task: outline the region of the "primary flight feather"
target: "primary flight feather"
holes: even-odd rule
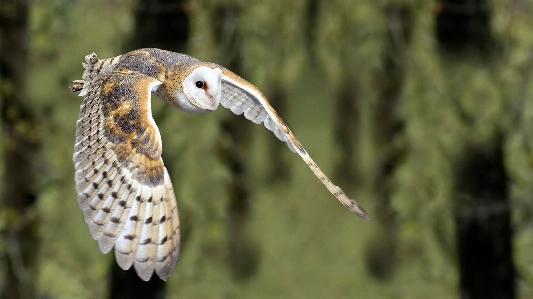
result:
[[[368,215],[357,202],[347,197],[340,187],[334,185],[311,158],[261,92],[255,86],[228,70],[214,63],[204,62],[187,55],[158,49],[141,49],[100,61],[94,53],[86,56],[82,80],[75,80],[72,90],[79,91],[84,98],[76,128],[76,142],[74,150],[75,178],[79,205],[92,237],[96,240],[101,251],[107,254],[113,247],[118,265],[125,270],[133,266],[142,280],[149,280],[154,272],[165,281],[171,274],[178,258],[180,241],[179,221],[176,200],[170,179],[161,157],[162,147],[160,133],[151,113],[151,93],[179,109],[191,113],[202,113],[216,110],[219,104],[238,115],[242,114],[255,123],[261,123],[294,152],[298,153],[323,184],[344,206],[357,215],[368,221]]]

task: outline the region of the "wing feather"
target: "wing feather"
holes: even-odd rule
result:
[[[133,200],[132,205],[125,221],[123,229],[118,238],[115,244],[115,257],[119,266],[125,270],[129,269],[133,264],[133,260],[131,256],[136,246],[135,242],[138,237],[138,230],[139,214],[141,211],[141,200],[142,190],[144,186],[140,186],[135,194]]]
[[[129,191],[126,190],[126,185],[118,182],[115,186],[110,197],[108,198],[112,198],[112,202],[109,206],[109,212],[105,214],[105,218],[98,222],[102,226],[102,230],[101,235],[98,239],[98,246],[101,251],[105,253],[109,252],[112,248],[116,239],[120,218],[123,212],[126,208],[127,197],[129,196]]]
[[[158,245],[155,263],[155,270],[159,277],[165,280],[169,277],[178,259],[180,242],[180,224],[178,214],[177,200],[176,202],[173,188],[171,184],[167,184],[163,190],[163,199],[166,203],[164,205],[164,220],[162,215],[160,222],[165,225],[164,228],[164,234],[160,234],[160,238]],[[165,171],[165,177],[168,177],[168,172]]]
[[[151,115],[150,100],[151,89],[162,82],[148,76],[122,68],[99,75],[84,84],[84,101],[80,108],[80,114],[76,127],[76,140],[73,157],[78,203],[89,229],[91,235],[97,242],[99,248],[104,254],[115,248],[115,257],[120,268],[127,269],[133,266],[140,277],[144,280],[149,280],[155,271],[164,281],[169,277],[176,263],[179,252],[179,223],[176,200],[168,174],[161,158],[161,141],[159,131]]]
[[[98,245],[100,250],[104,253],[108,253],[115,245],[119,235],[123,230],[124,225],[129,214],[131,206],[134,200],[136,192],[136,189],[128,190],[129,185],[123,184],[119,191],[123,192],[121,197],[114,209],[113,208],[111,218],[113,220],[106,223],[102,237],[98,241]]]
[[[291,151],[295,152],[295,149],[285,136],[282,131],[278,128],[266,109],[250,93],[243,89],[233,80],[227,74],[235,76],[234,74],[224,69],[223,72],[221,98],[221,102],[222,106],[231,110],[234,114],[239,115],[244,114],[245,118],[257,124],[259,124],[263,122],[266,128],[274,133],[276,137],[282,141],[286,142]]]
[[[264,95],[253,85],[225,68],[221,67],[222,73],[222,89],[220,102],[222,106],[229,109],[236,114],[241,114],[244,110],[244,116],[255,123],[258,124],[263,122],[265,127],[269,130],[273,132],[276,137],[287,144],[292,151],[298,153],[304,161],[330,192],[346,207],[352,212],[366,220],[370,220],[368,214],[355,200],[348,198],[341,188],[333,184],[331,181],[311,158],[307,152],[293,134],[283,121],[277,114]],[[241,107],[247,107],[245,110]]]
[[[159,211],[155,206],[154,197],[161,185],[156,188],[149,189],[150,194],[148,199],[145,203],[145,209],[144,216],[141,220],[141,228],[138,246],[137,250],[135,250],[134,266],[139,276],[145,280],[148,280],[152,275],[154,271],[154,250],[155,240],[158,238],[157,231],[154,231],[154,218],[159,217]]]

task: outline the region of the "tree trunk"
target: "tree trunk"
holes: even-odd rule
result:
[[[158,277],[155,273],[150,280],[146,282],[139,278],[133,267],[126,271],[119,267],[113,258],[111,269],[111,281],[109,297],[111,299],[127,299],[132,298],[155,299],[161,299],[165,297],[165,282]]]
[[[268,141],[269,139],[268,153],[269,169],[268,180],[270,183],[287,182],[290,178],[290,169],[289,164],[283,153],[286,152],[287,147],[285,143],[280,141],[276,138],[272,138],[269,135]],[[268,97],[270,103],[275,108],[279,115],[286,115],[286,107],[285,103],[286,99],[286,93],[283,87],[279,85],[273,85]]]
[[[37,157],[40,149],[37,130],[38,125],[35,116],[35,108],[26,98],[25,89],[28,59],[29,33],[28,19],[29,15],[29,1],[4,1],[0,7],[0,114],[3,131],[4,165],[4,178],[2,195],[0,201],[0,209],[4,211],[6,216],[6,228],[1,232],[6,244],[5,277],[4,288],[0,293],[2,298],[34,298],[36,294],[35,288],[37,269],[37,255],[39,242],[38,233],[38,220],[36,216],[36,206],[37,192],[35,184]]]
[[[237,116],[232,114],[221,122],[222,129],[220,138],[219,156],[231,173],[231,180],[227,182],[226,188],[229,198],[227,235],[228,233],[228,262],[230,271],[236,280],[246,280],[254,274],[258,264],[258,249],[256,244],[246,232],[246,224],[249,217],[251,192],[250,187],[249,161],[250,147],[250,133],[251,127],[249,122],[243,115]],[[240,11],[236,5],[220,5],[215,11],[215,33],[222,57],[226,58],[224,62],[232,71],[238,74],[242,72],[241,64],[242,58],[241,39],[238,32],[238,19]]]
[[[401,162],[404,152],[403,122],[398,118],[397,111],[400,104],[402,89],[404,83],[406,58],[406,46],[409,42],[412,28],[412,12],[410,7],[399,5],[390,5],[386,10],[389,25],[389,29],[386,40],[383,71],[379,76],[379,80],[383,85],[382,93],[376,106],[374,119],[375,137],[375,143],[383,154],[379,163],[373,185],[376,196],[376,219],[381,227],[381,234],[369,245],[367,259],[369,269],[371,274],[380,279],[387,279],[393,276],[396,263],[397,233],[397,222],[396,215],[391,205],[391,185],[396,169]]]
[[[335,167],[334,178],[341,184],[348,185],[352,184],[356,179],[357,171],[355,168],[355,157],[357,157],[357,148],[355,145],[360,127],[358,122],[359,116],[360,101],[357,89],[357,83],[349,82],[342,83],[337,97],[334,128],[334,137],[339,150],[335,160]]]
[[[136,6],[134,15],[135,19],[135,33],[129,43],[130,50],[147,47],[156,48],[179,52],[185,51],[189,33],[189,18],[185,9],[185,1],[181,0],[155,0],[151,1],[143,0],[139,0]]]
[[[468,299],[511,299],[516,297],[515,283],[516,279],[515,270],[512,259],[513,253],[512,247],[511,208],[509,198],[508,176],[504,166],[504,157],[501,138],[495,138],[489,146],[471,146],[466,149],[456,165],[455,178],[455,214],[460,276],[460,288],[461,298]]]

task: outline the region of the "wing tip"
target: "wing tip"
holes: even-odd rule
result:
[[[135,271],[140,278],[144,281],[149,281],[152,277],[154,272],[154,268],[153,263],[151,264],[146,264],[146,265],[141,262],[135,261],[133,265]]]
[[[352,212],[366,221],[370,221],[370,218],[368,214],[363,207],[354,200],[352,199],[350,199],[349,203],[345,204],[346,207]]]
[[[156,262],[155,265],[155,272],[160,279],[166,282],[173,272],[174,266],[172,265],[168,265],[164,264],[160,265],[160,264]]]
[[[360,217],[366,221],[367,221],[367,222],[371,220],[369,216],[366,211],[362,210],[361,212],[355,214]]]
[[[178,260],[179,254],[179,244],[178,246],[173,248],[169,256],[167,258],[171,260],[157,261],[155,263],[155,272],[160,278],[161,279],[165,281],[170,277],[173,272]]]
[[[115,247],[114,251],[115,255],[115,259],[117,263],[121,269],[126,270],[130,269],[133,264],[133,259],[129,257],[131,255],[121,252]]]
[[[97,244],[100,251],[105,254],[109,253],[112,250],[114,246],[115,239],[105,235],[103,235],[97,240]]]

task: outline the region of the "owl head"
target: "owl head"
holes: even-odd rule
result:
[[[188,75],[184,77],[182,84],[183,94],[187,103],[179,103],[183,106],[187,107],[188,112],[197,112],[195,113],[207,112],[216,110],[220,102],[221,92],[221,83],[222,73],[219,68],[212,68],[205,66],[197,66],[192,68]]]

